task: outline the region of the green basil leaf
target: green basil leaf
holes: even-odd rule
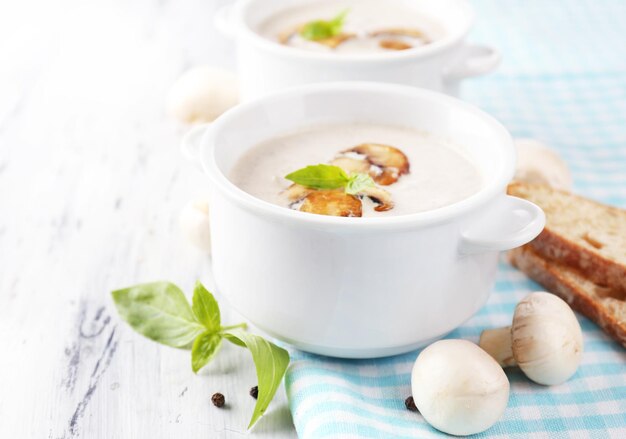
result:
[[[375,183],[369,174],[361,173],[357,173],[350,176],[350,180],[348,182],[346,186],[345,192],[348,194],[354,195],[359,193],[363,190],[370,187],[374,187]]]
[[[193,344],[191,353],[192,355],[192,369],[195,374],[212,359],[218,351],[221,345],[222,340],[222,336],[218,333],[207,331],[196,338]]]
[[[333,36],[339,35],[341,32],[347,15],[349,11],[348,9],[345,9],[338,14],[330,21],[330,25]]]
[[[264,413],[275,394],[280,384],[285,373],[290,360],[288,352],[284,349],[277,346],[260,336],[237,330],[229,332],[224,332],[223,335],[226,339],[239,346],[245,345],[250,351],[252,355],[256,370],[258,383],[258,397],[252,417],[248,428],[252,427],[256,422]]]
[[[208,330],[214,332],[219,331],[221,323],[220,310],[217,302],[212,294],[198,281],[196,284],[194,291],[192,305],[192,309],[198,321]]]
[[[112,292],[113,299],[120,315],[133,329],[148,338],[165,345],[178,348],[189,348],[194,339],[206,330],[196,319],[183,292],[174,284],[167,282],[155,282],[142,284]]]
[[[349,180],[349,178],[343,169],[337,166],[321,164],[304,167],[289,174],[285,178],[297,184],[307,187],[317,189],[335,189],[345,187]]]
[[[306,23],[300,31],[300,34],[303,38],[314,41],[333,37],[341,33],[348,10],[344,10],[331,20],[317,20]]]
[[[303,27],[300,31],[300,35],[305,39],[313,41],[326,39],[334,36],[333,31],[329,22],[319,20],[307,23]]]

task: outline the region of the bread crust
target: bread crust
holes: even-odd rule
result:
[[[540,235],[530,243],[533,249],[543,257],[559,263],[573,267],[582,272],[586,278],[601,286],[605,286],[617,292],[626,300],[626,265],[610,258],[597,251],[587,248],[564,235],[553,230],[550,226],[549,216],[547,225]],[[626,210],[606,205],[565,192],[544,186],[518,182],[509,184],[508,194],[536,202],[531,195],[534,191],[547,191],[557,193],[561,196],[568,197],[573,200],[580,200],[587,204],[591,204],[613,216],[626,219]]]
[[[588,279],[601,286],[605,286],[620,292],[623,297],[626,297],[626,268],[603,256],[592,252],[571,241],[566,238],[554,233],[547,228],[534,240],[529,244],[535,251],[545,258],[580,270]]]
[[[575,269],[548,259],[536,252],[532,246],[528,245],[513,250],[508,253],[509,259],[512,264],[548,290],[565,300],[571,307],[596,323],[606,333],[626,348],[626,301],[621,300],[608,288],[595,284]],[[615,313],[622,313],[622,319]]]

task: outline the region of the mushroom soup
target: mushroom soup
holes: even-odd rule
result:
[[[267,140],[253,147],[239,158],[230,173],[230,180],[245,192],[270,203],[300,211],[334,216],[377,217],[405,215],[440,208],[462,200],[479,191],[482,183],[480,172],[465,155],[462,147],[444,139],[408,128],[381,124],[352,123],[316,126],[294,132]]]
[[[442,27],[434,21],[418,12],[415,8],[402,1],[396,0],[345,0],[341,1],[317,1],[286,9],[269,17],[258,27],[258,33],[267,38],[288,46],[306,50],[336,53],[344,55],[368,53],[382,53],[417,48],[442,38],[444,34]]]

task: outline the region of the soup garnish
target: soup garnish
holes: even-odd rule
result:
[[[284,191],[289,200],[289,207],[296,210],[324,215],[358,217],[362,216],[362,200],[365,196],[375,204],[374,210],[380,212],[393,209],[394,205],[391,194],[377,185],[387,186],[396,182],[400,176],[409,172],[409,163],[405,154],[397,148],[388,145],[365,143],[340,152],[329,164],[308,166],[288,174],[284,178],[295,183]]]
[[[432,41],[425,31],[408,26],[385,26],[385,23],[381,23],[379,28],[375,27],[364,29],[361,24],[353,25],[347,30],[345,25],[350,9],[345,9],[329,19],[318,18],[296,25],[292,25],[278,34],[278,40],[282,45],[298,46],[303,42],[318,44],[332,50],[349,41],[355,41],[359,44],[367,43],[372,44],[383,50],[404,50],[430,43]],[[359,13],[364,12],[357,8],[356,24],[363,20]]]
[[[234,163],[229,173],[230,180],[242,190],[260,199],[285,208],[320,214],[357,217],[384,217],[404,215],[440,208],[459,201],[478,191],[482,184],[480,169],[475,166],[466,154],[467,149],[443,137],[405,127],[373,123],[349,122],[298,128],[291,132],[267,138],[244,152]]]

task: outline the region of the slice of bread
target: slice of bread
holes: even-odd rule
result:
[[[597,324],[609,335],[626,347],[626,297],[620,293],[616,293],[609,288],[600,286],[589,280],[581,273],[573,268],[547,259],[538,254],[529,244],[513,250],[508,253],[511,263],[548,290],[565,300],[573,309],[586,316]]]
[[[535,251],[546,258],[577,269],[587,278],[597,285],[603,286],[626,295],[626,210],[601,204],[594,201],[543,185],[516,182],[509,185],[508,194],[526,199],[536,204],[543,209],[546,215],[546,226],[543,232],[530,244]]]

